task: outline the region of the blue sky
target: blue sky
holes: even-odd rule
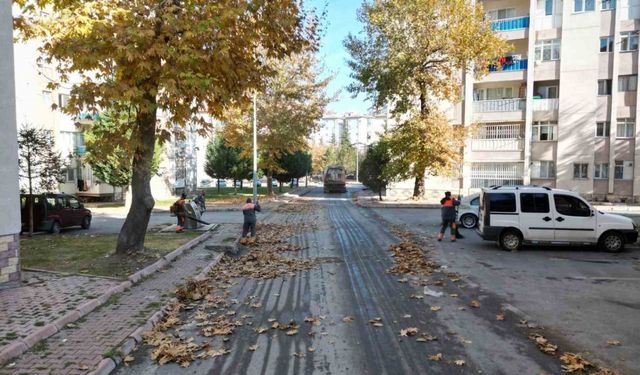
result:
[[[361,25],[357,19],[357,11],[362,3],[361,0],[307,0],[304,7],[312,7],[318,9],[319,14],[326,7],[327,14],[323,24],[323,37],[321,41],[321,48],[319,54],[320,60],[324,65],[326,71],[335,74],[335,77],[329,86],[329,93],[340,92],[335,102],[329,104],[328,110],[339,112],[357,112],[366,113],[371,105],[365,101],[363,94],[355,98],[345,89],[352,80],[350,76],[351,71],[346,62],[349,55],[343,44],[349,33],[356,34],[361,30]]]

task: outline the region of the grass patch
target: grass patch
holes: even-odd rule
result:
[[[243,203],[247,197],[252,197],[253,193],[252,187],[246,187],[235,189],[231,187],[217,189],[216,187],[211,188],[206,188],[198,189],[198,191],[205,190],[207,205],[211,204],[230,203],[238,204]],[[156,206],[171,206],[179,197],[156,200]],[[288,186],[283,186],[281,190],[277,187],[273,188],[274,193],[277,194],[285,193],[294,190]],[[258,188],[259,201],[267,196],[267,188],[264,186]]]
[[[45,322],[43,321],[36,321],[34,325],[38,327],[41,327],[45,325]]]
[[[10,332],[6,333],[4,338],[7,340],[14,340],[18,338],[18,335],[14,332]]]
[[[59,235],[55,236],[41,235],[30,238],[26,237],[21,238],[21,262],[24,267],[64,272],[116,277],[125,277],[156,261],[162,256],[201,234],[194,232],[187,232],[183,233],[147,233],[144,251],[121,255],[115,254],[114,250],[117,242],[117,235]]]

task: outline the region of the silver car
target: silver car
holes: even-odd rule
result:
[[[460,223],[462,227],[470,229],[476,227],[478,222],[479,198],[479,194],[472,194],[462,198],[459,206],[458,207],[458,216]]]

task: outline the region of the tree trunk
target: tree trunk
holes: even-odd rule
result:
[[[380,189],[378,193],[379,197],[380,202],[381,201],[383,200],[382,195],[382,189]]]
[[[146,98],[152,108],[147,112],[138,113],[133,139],[137,144],[132,164],[132,176],[131,180],[132,200],[130,209],[118,237],[116,253],[123,254],[132,251],[142,250],[144,246],[145,236],[151,213],[155,203],[150,189],[151,167],[154,155],[156,123],[156,99],[148,94]]]
[[[279,193],[282,193],[282,188],[283,184],[280,180],[279,182]]]
[[[423,175],[415,178],[413,197],[414,199],[418,199],[423,198],[425,193],[424,174],[421,174]]]
[[[272,177],[272,173],[269,169],[269,171],[267,171],[267,195],[269,196],[274,195],[272,184],[273,179]]]
[[[217,192],[220,193],[220,179],[218,179],[216,180],[217,188]]]

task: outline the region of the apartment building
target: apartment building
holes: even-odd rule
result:
[[[574,190],[591,199],[618,201],[640,200],[640,144],[638,138],[638,35],[640,28],[640,0],[483,0],[487,18],[492,19],[492,29],[511,43],[512,50],[493,64],[488,75],[476,81],[471,74],[464,74],[464,100],[448,110],[451,122],[465,125],[478,124],[478,130],[470,137],[465,148],[465,163],[460,184],[464,192],[471,192],[485,186],[531,184]]]
[[[310,140],[312,144],[319,145],[327,145],[340,143],[344,128],[346,127],[349,135],[349,143],[357,145],[361,147],[372,144],[378,141],[381,134],[385,132],[390,125],[390,120],[386,110],[377,113],[363,114],[351,112],[341,113],[326,113],[319,121],[319,129],[311,135]]]

